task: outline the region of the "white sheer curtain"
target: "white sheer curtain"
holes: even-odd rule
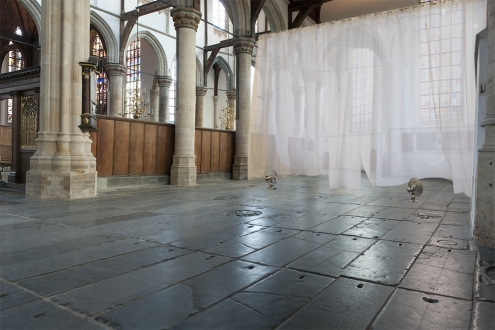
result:
[[[328,174],[331,188],[342,187],[358,189],[361,183],[361,169],[365,170],[373,185],[384,186],[406,183],[411,178],[439,177],[453,180],[455,193],[464,192],[471,196],[472,183],[473,137],[476,97],[474,66],[475,35],[486,27],[486,0],[455,0],[432,5],[426,5],[386,12],[264,36],[258,42],[252,111],[250,149],[250,177],[261,177],[273,169],[280,175],[295,174],[315,175]]]

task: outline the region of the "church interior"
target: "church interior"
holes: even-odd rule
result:
[[[0,329],[494,329],[495,319],[495,0],[0,0]]]

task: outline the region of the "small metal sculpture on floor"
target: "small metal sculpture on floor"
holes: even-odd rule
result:
[[[416,202],[416,196],[420,197],[419,196],[421,195],[423,191],[423,187],[421,181],[415,178],[411,178],[413,179],[410,179],[407,189],[407,193],[411,193],[411,202]]]
[[[269,184],[269,188],[268,186],[267,189],[272,190],[276,190],[275,184],[276,184],[277,173],[273,170],[270,173],[270,175],[266,175],[265,178],[266,182]]]

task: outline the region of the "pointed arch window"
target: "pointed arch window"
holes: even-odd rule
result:
[[[212,17],[212,23],[222,29],[226,28],[226,12],[224,7],[222,3],[218,0],[213,0]]]
[[[106,72],[103,67],[100,72],[97,76],[96,87],[96,114],[106,115],[107,113],[108,82],[108,78]],[[102,39],[99,33],[95,30],[96,34],[93,43],[91,46],[91,54],[99,57],[101,61],[105,62],[107,55],[105,47]]]
[[[127,91],[126,100],[130,105],[131,101],[130,98],[132,94],[131,91],[141,88],[140,71],[141,60],[140,55],[140,41],[141,40],[137,39],[130,43],[127,52],[126,61],[127,73],[126,72],[127,79],[126,89]],[[132,118],[132,114],[126,115],[130,118]]]
[[[16,48],[8,52],[8,59],[7,68],[8,72],[18,71],[25,67],[25,62],[23,58],[22,54],[20,50]],[[7,121],[10,125],[12,123],[13,105],[13,101],[11,98],[7,100]],[[23,34],[19,25],[14,32],[17,35],[22,36]],[[13,45],[13,41],[9,41],[9,45]]]

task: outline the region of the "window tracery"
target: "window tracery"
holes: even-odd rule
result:
[[[107,113],[108,82],[107,72],[102,68],[97,76],[96,87],[96,113],[99,114],[106,115]],[[102,60],[106,59],[107,55],[102,39],[99,33],[96,31],[96,35],[92,45],[91,50],[92,55],[97,56]]]
[[[136,39],[130,43],[127,50],[126,63],[127,70],[126,75],[127,79],[126,90],[127,90],[126,101],[129,105],[131,102],[131,96],[135,94],[135,90],[141,88],[140,69],[141,62],[140,51],[140,40]],[[132,114],[127,114],[128,118],[132,118]]]

